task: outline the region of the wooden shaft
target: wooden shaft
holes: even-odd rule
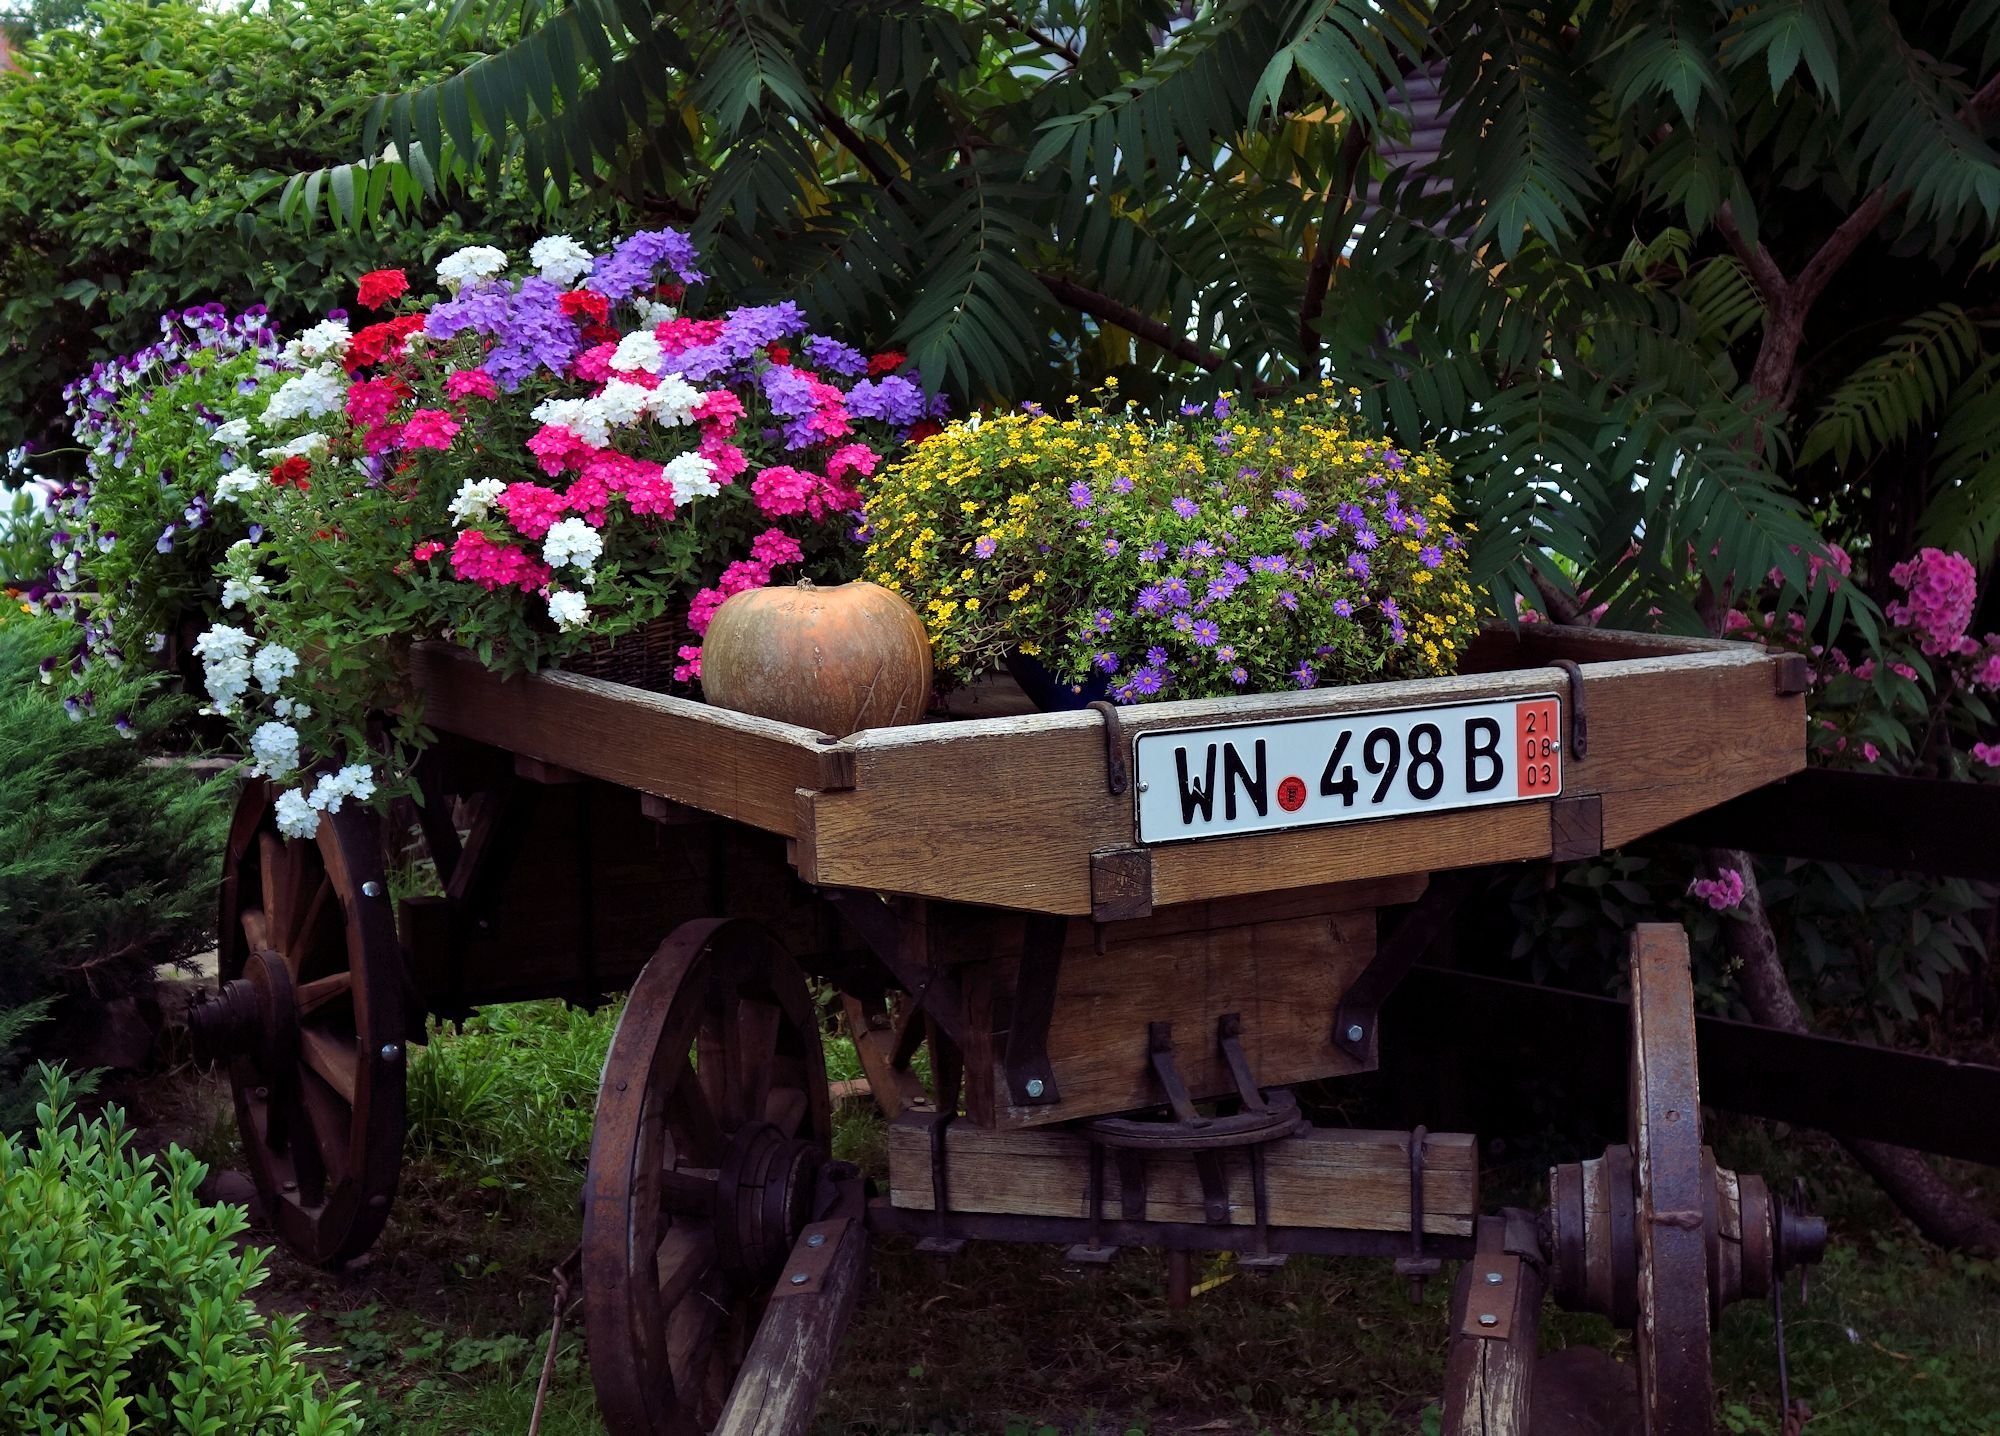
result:
[[[1477,1255],[1461,1267],[1454,1288],[1441,1436],[1528,1436],[1534,1369],[1544,1282],[1539,1261],[1507,1254],[1505,1248],[1522,1244],[1508,1239],[1506,1217],[1480,1217],[1476,1230]],[[1481,1312],[1496,1316],[1490,1328],[1479,1325]],[[1501,1275],[1501,1283],[1489,1282],[1490,1275]]]
[[[804,1237],[779,1279],[779,1290],[769,1303],[713,1436],[802,1436],[811,1428],[815,1407],[858,1296],[869,1242],[865,1227],[859,1220],[846,1223],[813,1291],[796,1293],[785,1290],[791,1273],[799,1269]]]

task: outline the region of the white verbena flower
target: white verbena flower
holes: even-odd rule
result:
[[[496,479],[488,478],[479,481],[465,480],[448,507],[449,514],[459,524],[484,520],[505,488],[505,483]]]
[[[272,704],[273,711],[278,718],[296,718],[303,720],[311,717],[313,712],[309,705],[284,697],[279,697]]]
[[[267,459],[278,459],[297,456],[312,456],[326,451],[330,445],[326,435],[317,431],[310,431],[282,445],[264,448],[260,452],[260,457]]]
[[[272,396],[263,414],[263,423],[275,425],[301,418],[319,418],[341,411],[349,384],[337,363],[323,362],[286,380]]]
[[[300,659],[295,651],[283,645],[272,643],[264,646],[256,655],[252,664],[253,673],[261,689],[266,692],[276,692],[282,682],[297,671]]]
[[[614,379],[606,383],[599,394],[586,401],[587,411],[611,428],[626,428],[636,424],[647,411],[649,391],[642,387],[624,380]]]
[[[253,775],[268,776],[282,780],[299,767],[299,736],[296,729],[285,723],[268,721],[261,724],[251,733],[249,744]]]
[[[670,374],[663,377],[658,385],[646,393],[645,410],[657,423],[674,428],[691,423],[694,409],[701,402],[702,394],[678,374]]]
[[[564,233],[541,238],[530,248],[530,260],[537,268],[542,278],[567,289],[592,268],[594,260],[589,251]]]
[[[215,488],[215,498],[220,501],[239,502],[242,496],[254,492],[264,480],[264,475],[246,466],[239,466],[219,476]]]
[[[225,625],[216,625],[202,634],[194,644],[194,652],[203,659],[205,684],[217,713],[229,714],[247,689],[251,678],[251,653],[256,641],[245,630]]]
[[[324,359],[338,359],[344,355],[353,335],[345,321],[328,319],[314,325],[286,344],[284,350],[285,357],[296,363],[312,364]]]
[[[211,434],[211,440],[221,448],[237,448],[248,442],[252,434],[247,419],[237,418],[228,421],[218,426]]]
[[[642,297],[634,300],[633,305],[642,323],[649,327],[668,322],[678,317],[678,312],[673,306],[657,300]]]
[[[467,284],[494,277],[506,269],[508,261],[505,252],[490,246],[468,246],[457,251],[440,262],[436,271],[439,279],[454,291]]]
[[[373,796],[376,789],[371,768],[364,764],[345,765],[334,773],[322,775],[305,801],[314,809],[331,812],[339,812],[345,799],[349,798],[364,801]]]
[[[664,466],[664,474],[671,484],[675,505],[684,505],[698,497],[715,495],[721,487],[714,477],[714,465],[705,457],[693,451],[676,456]]]
[[[264,596],[268,591],[268,582],[261,576],[251,575],[244,579],[232,577],[225,579],[220,598],[221,607],[226,610],[247,603],[250,599]],[[266,654],[260,653],[257,661],[262,661]]]
[[[542,424],[565,428],[591,447],[604,448],[610,445],[610,427],[603,411],[595,399],[551,398],[537,405],[530,416]]]
[[[279,832],[283,837],[309,839],[315,837],[320,823],[320,813],[311,806],[303,791],[292,789],[280,794],[276,801],[275,812]]]
[[[609,367],[615,371],[641,371],[656,374],[663,368],[665,356],[659,341],[649,329],[642,329],[624,335],[618,343],[611,358]]]
[[[582,519],[572,517],[557,521],[546,533],[542,557],[553,569],[572,564],[588,573],[603,551],[602,535]]]
[[[549,595],[548,607],[549,614],[560,630],[568,631],[584,625],[588,621],[589,611],[586,597],[577,591],[556,590]]]

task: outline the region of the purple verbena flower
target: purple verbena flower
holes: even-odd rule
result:
[[[697,257],[694,245],[686,234],[672,229],[636,232],[619,243],[611,252],[596,259],[587,286],[617,303],[654,284],[656,270],[662,263],[669,265],[683,284],[698,284],[706,277],[696,267]]]

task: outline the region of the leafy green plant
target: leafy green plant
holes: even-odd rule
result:
[[[308,1365],[296,1317],[264,1319],[247,1297],[264,1276],[265,1252],[234,1245],[248,1220],[241,1208],[204,1206],[195,1193],[206,1169],[176,1146],[160,1158],[135,1156],[121,1111],[78,1122],[69,1079],[46,1066],[33,1144],[0,1136],[0,1404],[11,1429],[108,1433],[186,1432],[217,1436],[331,1436],[360,1430],[350,1391],[327,1393]]]

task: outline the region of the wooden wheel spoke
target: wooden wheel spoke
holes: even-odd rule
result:
[[[727,1140],[715,1114],[708,1090],[683,1058],[683,1070],[673,1084],[667,1099],[666,1115],[680,1158],[688,1164],[714,1165],[720,1163],[726,1151]]]
[[[330,1176],[337,1180],[347,1177],[350,1171],[351,1110],[331,1087],[315,1074],[308,1074],[302,1082],[301,1093],[305,1112],[309,1118],[311,1135],[316,1138],[317,1152]]]
[[[797,1087],[777,1086],[770,1091],[766,1100],[764,1119],[776,1127],[788,1138],[797,1136],[810,1108],[809,1100],[805,1092]]]
[[[353,984],[352,973],[344,970],[299,985],[295,990],[296,1009],[301,1020],[327,1005],[351,994]]]
[[[322,1138],[316,1130],[315,1112],[306,1092],[315,1085],[308,1077],[283,1098],[292,1113],[289,1151],[298,1200],[305,1206],[318,1206],[325,1201],[328,1172]]]
[[[306,1067],[326,1081],[350,1106],[354,1103],[357,1086],[358,1050],[354,1040],[318,1027],[305,1026],[300,1029],[301,1056]]]
[[[240,914],[240,925],[249,949],[253,951],[267,950],[270,946],[268,926],[263,910],[255,908],[246,908]]]
[[[660,1306],[671,1326],[673,1311],[703,1284],[715,1266],[718,1252],[708,1223],[680,1222],[669,1228],[658,1252]]]
[[[669,1217],[709,1217],[715,1209],[717,1190],[717,1176],[713,1171],[703,1172],[676,1169],[663,1172],[660,1176],[660,1211]]]
[[[775,1005],[745,997],[736,1004],[730,1067],[732,1089],[727,1113],[733,1122],[744,1123],[763,1118],[771,1085],[783,1015]]]
[[[698,1399],[706,1384],[708,1362],[721,1321],[728,1314],[719,1282],[712,1278],[691,1289],[666,1315],[667,1362],[676,1390],[684,1401]]]
[[[311,947],[318,925],[333,891],[333,885],[328,875],[323,870],[319,875],[311,897],[299,912],[288,933],[284,935],[284,945],[281,949],[294,976],[299,976],[307,952]]]

